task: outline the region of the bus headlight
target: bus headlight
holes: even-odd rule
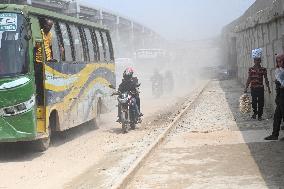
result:
[[[25,103],[24,103],[17,105],[16,108],[18,111],[23,111],[27,108],[26,107]]]
[[[35,104],[35,97],[34,95],[27,101],[13,106],[7,107],[3,107],[5,108],[0,109],[0,115],[3,116],[11,116],[23,113],[29,111]]]
[[[15,110],[14,107],[7,107],[9,108],[4,108],[4,112],[7,114],[11,114],[9,115],[14,114],[15,114]]]

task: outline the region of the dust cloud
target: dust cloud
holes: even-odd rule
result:
[[[156,97],[153,93],[153,78],[157,73],[162,76],[162,93],[159,97],[167,99],[166,97],[183,97],[191,92],[202,81],[216,77],[221,74],[226,74],[224,73],[219,73],[222,67],[221,62],[219,39],[217,38],[194,41],[183,41],[169,42],[162,47],[158,46],[155,48],[148,48],[137,50],[133,57],[123,59],[119,58],[117,59],[116,64],[117,86],[120,84],[122,77],[123,70],[128,67],[133,67],[135,72],[134,76],[137,76],[141,84],[140,91],[143,97],[155,99]],[[173,84],[169,86],[169,76],[171,75]],[[155,56],[156,51],[160,51],[160,55]]]
[[[167,78],[166,74],[172,74],[174,83],[171,91],[164,90],[162,96],[183,96],[191,91],[198,83],[200,80],[228,74],[221,60],[220,35],[223,27],[242,15],[245,11],[255,0],[235,0],[231,1],[223,0],[213,1],[209,0],[195,1],[184,1],[158,0],[154,1],[148,0],[139,1],[127,0],[122,1],[110,0],[98,0],[95,2],[88,0],[79,0],[77,1],[89,6],[91,5],[101,7],[127,17],[151,30],[161,38],[158,42],[150,35],[141,31],[133,34],[126,28],[117,33],[116,27],[112,27],[112,37],[114,44],[114,50],[116,61],[117,86],[120,84],[122,76],[123,70],[127,67],[131,66],[135,69],[135,73],[141,83],[141,94],[149,98],[153,97],[151,78],[157,70],[163,77],[165,90],[167,87]],[[144,60],[137,58],[136,53],[142,49],[146,49],[150,50],[159,49],[165,52],[166,56],[150,60]]]

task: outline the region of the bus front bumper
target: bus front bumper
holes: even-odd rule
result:
[[[29,133],[16,130],[15,127],[14,127],[3,119],[0,118],[0,142],[12,142],[23,141],[27,141],[34,140],[35,138],[35,134],[33,133]]]

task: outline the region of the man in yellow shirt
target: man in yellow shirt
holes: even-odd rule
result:
[[[52,34],[50,31],[53,25],[53,23],[52,21],[47,19],[43,19],[42,23],[41,27],[42,26],[41,32],[43,40],[45,56],[46,56],[46,61],[49,61],[53,59],[52,46]],[[41,46],[41,45],[36,44],[35,49],[36,47],[36,62],[38,63],[42,63],[43,59],[42,54],[43,56],[43,50]]]
[[[45,23],[43,24],[43,28],[41,30],[42,35],[44,44],[44,48],[46,57],[46,61],[51,61],[49,60],[53,59],[52,44],[52,33],[50,31],[53,25],[53,21],[49,20],[50,19],[45,19]]]

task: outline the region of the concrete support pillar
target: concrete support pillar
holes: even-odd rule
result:
[[[103,10],[101,8],[99,11],[99,21],[100,25],[103,25]]]
[[[135,45],[134,42],[134,36],[135,38],[134,29],[134,24],[135,23],[131,22],[130,34],[131,38],[130,40],[132,53],[134,50]]]
[[[120,18],[118,15],[116,18],[115,32],[116,40],[118,43],[120,40],[120,34],[119,30]]]
[[[141,36],[142,44],[142,48],[145,48],[145,27],[143,27],[142,30],[142,38]]]
[[[79,3],[76,2],[76,6],[75,4],[76,8],[76,17],[79,18],[80,18],[80,7]]]
[[[69,3],[67,7],[67,9],[63,9],[62,11],[63,13],[74,17],[79,18],[80,12],[80,5],[75,1],[73,1]]]

